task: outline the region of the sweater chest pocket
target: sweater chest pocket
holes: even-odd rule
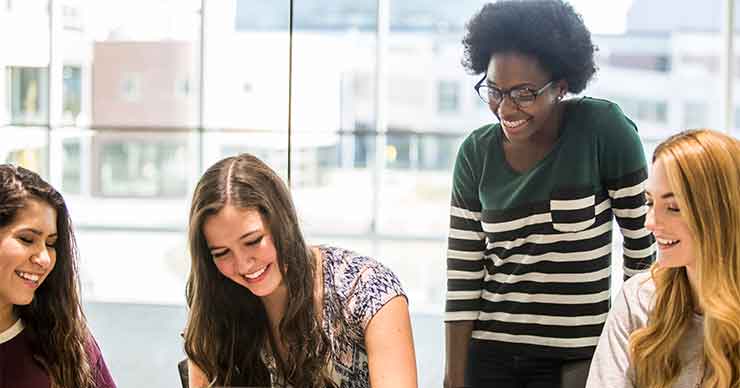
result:
[[[595,222],[595,193],[582,193],[574,195],[573,191],[559,191],[551,194],[550,203],[550,209],[553,229],[562,232],[578,232],[590,228]]]

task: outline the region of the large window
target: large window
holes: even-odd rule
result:
[[[62,191],[70,205],[82,255],[83,292],[103,349],[112,355],[111,367],[120,387],[177,385],[174,363],[182,356],[179,332],[184,324],[184,288],[189,268],[186,234],[189,201],[195,182],[206,167],[224,157],[247,151],[263,159],[289,181],[308,242],[335,244],[377,257],[400,276],[411,302],[422,387],[438,387],[441,380],[446,240],[452,168],[460,142],[473,130],[496,120],[472,89],[479,76],[466,73],[460,64],[464,24],[487,0],[431,1],[326,0],[294,1],[292,31],[289,1],[233,0],[7,0],[0,9],[0,139],[0,162],[13,162],[40,172]],[[659,142],[683,127],[725,128],[726,108],[740,116],[725,92],[729,81],[737,94],[739,77],[723,75],[723,63],[737,55],[725,51],[719,25],[712,15],[721,15],[720,2],[681,5],[665,0],[627,0],[607,2],[571,1],[592,30],[600,73],[582,94],[614,100],[637,125],[648,156]],[[141,341],[165,341],[147,369],[134,363],[140,349],[121,340],[133,331]],[[147,324],[101,318],[111,311],[148,315]],[[621,281],[619,233],[615,231],[615,293]]]

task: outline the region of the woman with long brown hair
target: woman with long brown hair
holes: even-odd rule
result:
[[[275,172],[253,155],[243,154],[221,160],[207,170],[197,184],[192,201],[189,226],[191,270],[187,286],[187,301],[190,309],[185,335],[190,387],[233,386],[264,386],[306,388],[342,387],[353,388],[416,388],[416,369],[407,299],[396,276],[377,261],[344,249],[327,246],[310,246],[304,241],[288,189]]]
[[[98,347],[87,327],[80,303],[77,270],[77,256],[75,240],[67,208],[61,195],[34,172],[10,165],[0,165],[0,388],[115,388],[114,384]]]
[[[647,187],[648,211],[646,225],[655,235],[659,249],[658,259],[650,273],[640,274],[627,281],[611,312],[593,359],[588,382],[588,387],[629,387],[652,388],[683,387],[740,388],[740,141],[730,136],[710,130],[692,130],[675,135],[659,145],[654,153],[652,171]]]

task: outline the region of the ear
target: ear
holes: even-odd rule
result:
[[[567,93],[568,91],[568,84],[566,80],[562,79],[556,82],[558,92],[557,93],[557,99],[558,101],[562,100]]]

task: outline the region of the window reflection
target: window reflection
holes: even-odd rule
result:
[[[46,68],[34,67],[8,67],[8,74],[10,93],[11,121],[14,124],[23,124],[27,125],[36,124],[43,124],[46,120],[47,116],[48,92],[48,73]]]
[[[64,139],[62,143],[62,191],[66,194],[81,194],[82,176],[81,178],[82,169],[81,142],[79,138],[75,138],[71,139]]]
[[[77,123],[78,117],[81,111],[82,97],[82,70],[80,66],[63,66],[63,92],[62,123],[68,125],[73,125]]]
[[[97,139],[94,150],[94,154],[100,162],[95,170],[98,174],[98,183],[93,194],[105,197],[150,197],[154,198],[185,197],[188,191],[188,146],[186,140],[168,137],[160,140],[140,139],[131,139],[119,135],[109,139],[103,138]]]

